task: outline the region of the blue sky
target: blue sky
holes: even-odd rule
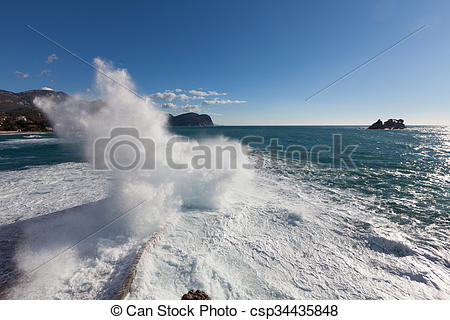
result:
[[[177,105],[174,114],[190,108],[211,114],[217,124],[369,124],[380,118],[404,118],[407,124],[450,124],[450,32],[450,1],[302,1],[298,0],[288,1],[176,1],[107,2],[79,1],[72,3],[39,1],[35,2],[9,1],[3,3],[0,18],[2,34],[0,57],[0,89],[16,92],[45,86],[70,93],[81,93],[93,99],[96,93],[85,90],[93,87],[94,71],[24,27],[29,24],[89,61],[97,57],[109,60],[118,67],[127,69],[136,83],[139,94],[165,98],[156,102],[168,107]],[[422,25],[428,25],[425,29],[306,103],[306,98]],[[154,95],[168,90],[197,99],[182,100],[170,94]]]

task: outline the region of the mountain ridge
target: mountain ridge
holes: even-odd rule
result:
[[[63,91],[58,91],[39,89],[29,90],[17,93],[10,91],[0,89],[0,131],[51,131],[50,123],[45,115],[33,102],[36,97],[47,97],[56,99],[62,101],[71,96]],[[211,117],[206,114],[199,114],[191,112],[177,115],[168,114],[168,118],[167,122],[168,126],[214,126]],[[99,100],[90,102],[98,104]]]

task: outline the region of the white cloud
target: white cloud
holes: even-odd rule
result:
[[[181,94],[177,95],[177,99],[184,100],[188,100],[193,98],[189,96],[183,93],[184,94]]]
[[[164,102],[159,105],[165,109],[192,111],[198,112],[201,111],[201,105],[195,104],[182,104],[194,100],[203,100],[202,103],[204,105],[213,105],[236,104],[246,103],[247,101],[242,100],[220,99],[219,96],[224,96],[228,94],[210,90],[184,90],[179,88],[172,90],[166,90],[163,92],[158,92],[147,96],[153,100],[156,100]],[[206,100],[208,96],[210,99]]]
[[[189,93],[195,96],[205,97],[208,96],[214,96],[227,95],[227,93],[219,93],[216,91],[207,91],[193,90],[189,90]]]
[[[196,96],[208,96],[208,93],[204,91],[194,90],[189,90],[189,93]]]
[[[44,63],[49,64],[50,64],[54,61],[58,59],[58,56],[54,53],[50,55],[47,58],[46,62]]]
[[[191,100],[201,100],[206,98],[203,96],[191,96],[184,93],[176,94],[175,92],[168,90],[167,90],[163,92],[159,92],[152,94],[148,96],[153,100],[157,100],[171,102],[175,100],[180,100],[184,101]],[[182,90],[180,89],[175,89],[178,90]]]
[[[151,94],[149,97],[154,100],[172,101],[176,99],[177,95],[173,92],[169,90],[164,91],[166,92],[158,92],[154,94]]]
[[[91,92],[91,89],[90,88],[86,88],[86,92],[89,93]]]
[[[176,109],[179,107],[176,104],[172,103],[168,102],[170,103],[165,103],[160,106],[164,109]]]
[[[224,100],[219,99],[216,99],[212,100],[204,100],[203,103],[207,105],[216,105],[221,104],[219,105],[228,104],[234,104],[247,103],[247,101],[241,100],[232,100],[228,99]]]
[[[176,99],[183,100],[181,101],[192,100],[202,100],[206,98],[202,96],[189,96],[183,93],[178,95],[177,95]]]
[[[226,93],[219,93],[215,91],[208,91],[208,95],[213,96],[223,96],[228,94]]]
[[[199,105],[183,104],[185,105],[176,105],[175,103],[169,102],[161,105],[161,108],[166,109],[178,110],[186,112],[201,112],[201,106]]]
[[[201,112],[202,110],[201,111],[201,106],[199,105],[194,105],[186,104],[181,108],[185,111],[194,112]]]
[[[53,70],[47,69],[43,69],[40,74],[40,76],[46,75],[48,76],[52,71]]]
[[[20,79],[24,79],[29,78],[29,74],[18,71],[15,71],[14,74],[16,74],[17,78]]]
[[[54,91],[54,89],[47,87],[46,88],[45,86],[40,89],[43,90]]]

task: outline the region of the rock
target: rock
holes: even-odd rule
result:
[[[171,126],[214,126],[214,125],[209,115],[190,112],[190,113],[181,114],[176,116],[169,114],[168,125]]]
[[[181,299],[182,300],[211,300],[210,296],[203,291],[199,290],[193,291],[195,290],[189,290],[189,292],[188,293],[183,295]]]
[[[403,129],[405,128],[404,121],[403,119],[390,119],[384,123],[384,127],[387,129]]]
[[[383,123],[379,118],[378,121],[372,124],[368,129],[404,129],[405,127],[404,120],[402,119],[390,119]]]
[[[382,123],[381,119],[378,119],[378,121],[372,124],[368,129],[384,129],[383,125],[383,121]]]

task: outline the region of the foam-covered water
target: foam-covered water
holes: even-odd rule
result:
[[[450,279],[448,247],[440,247],[441,240],[448,241],[448,237],[440,240],[430,234],[428,241],[436,243],[439,248],[422,244],[404,229],[381,216],[377,216],[367,208],[378,205],[376,199],[362,196],[349,191],[337,192],[323,185],[291,179],[269,171],[261,170],[254,180],[253,191],[236,189],[226,206],[217,211],[191,211],[182,216],[175,229],[163,243],[144,257],[129,299],[178,299],[179,294],[192,288],[202,288],[216,299],[329,299],[341,298],[350,299],[446,299],[450,296],[449,283]],[[335,201],[328,196],[334,193],[341,200]]]
[[[333,133],[342,134],[344,143],[359,145],[353,156],[357,170],[318,170],[311,166],[304,167],[284,166],[284,162],[273,163],[266,161],[259,167],[252,183],[253,188],[235,188],[226,205],[217,211],[207,212],[197,210],[185,212],[174,231],[163,244],[145,256],[129,298],[145,298],[177,299],[181,293],[193,288],[201,288],[217,299],[321,298],[446,299],[450,298],[449,245],[449,160],[448,127],[416,127],[401,131],[369,131],[353,127],[221,127],[207,130],[186,128],[178,130],[189,136],[223,134],[236,138],[257,133],[265,138],[267,143],[270,138],[279,138],[282,145],[301,144],[309,149],[316,144],[329,145]],[[261,145],[254,153],[254,160],[267,157],[265,148]],[[330,161],[325,154],[322,162]]]
[[[449,131],[447,127],[414,127],[399,131],[369,131],[354,127],[246,127],[174,128],[170,133],[164,126],[164,116],[148,101],[141,101],[127,91],[108,82],[99,75],[97,82],[107,106],[106,111],[89,110],[77,97],[58,105],[51,101],[40,101],[41,107],[50,114],[59,134],[0,135],[0,295],[9,298],[112,298],[116,293],[139,247],[168,221],[174,225],[156,247],[142,257],[129,298],[177,299],[191,288],[203,289],[215,299],[349,298],[450,298],[449,207]],[[271,162],[264,145],[254,147],[249,160],[257,164],[256,170],[198,170],[173,171],[163,165],[153,172],[97,172],[92,170],[93,155],[89,146],[96,137],[107,135],[114,126],[133,126],[162,146],[173,133],[194,138],[190,144],[181,144],[176,150],[177,159],[190,159],[192,145],[238,145],[238,139],[248,135],[261,135],[268,144],[270,138],[278,138],[282,145],[301,144],[309,150],[313,145],[331,145],[331,134],[342,134],[344,145],[359,145],[353,156],[357,169],[319,170],[313,166],[285,165],[285,161]],[[116,70],[101,61],[97,61],[99,68],[131,87],[132,83],[124,70]],[[330,162],[329,154],[323,153],[322,163]],[[103,226],[116,219],[115,223],[96,233]],[[240,161],[246,161],[246,155],[240,155]],[[120,216],[132,208],[130,215]]]
[[[85,163],[68,162],[50,166],[44,166],[32,167],[26,170],[2,171],[2,182],[0,185],[0,224],[7,224],[59,211],[103,199],[108,196],[109,186],[109,181],[107,176],[93,172],[90,166]]]

